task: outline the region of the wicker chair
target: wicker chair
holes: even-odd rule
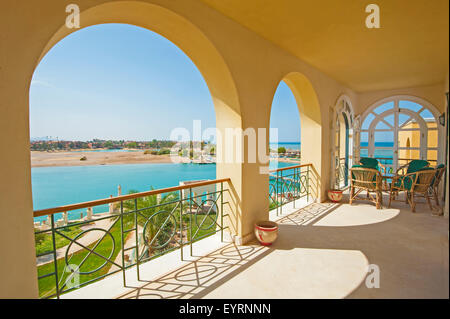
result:
[[[391,207],[391,203],[400,192],[405,192],[405,200],[411,207],[411,211],[415,213],[415,208],[417,203],[416,198],[420,196],[426,199],[431,210],[433,209],[430,199],[429,190],[436,175],[436,170],[432,168],[426,167],[420,170],[402,175],[397,175],[393,177],[391,187],[390,194],[389,207]]]
[[[411,173],[426,167],[429,167],[430,163],[428,161],[422,160],[412,160],[407,164],[400,166],[397,170],[395,174],[395,175],[404,176],[407,174]]]
[[[380,173],[377,169],[364,167],[355,167],[355,166],[350,169],[349,177],[350,183],[350,196],[349,203],[351,206],[355,199],[363,199],[368,200],[376,204],[377,209],[382,209],[382,177]],[[367,191],[367,197],[365,198],[358,197],[357,195],[363,191]],[[375,192],[375,197],[371,195]]]
[[[443,164],[441,164],[436,167],[436,172],[435,177],[432,182],[430,186],[430,192],[433,196],[435,200],[436,204],[438,208],[440,207],[439,198],[439,185],[441,181],[443,175],[447,167]]]

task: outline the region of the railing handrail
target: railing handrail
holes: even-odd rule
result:
[[[269,173],[278,172],[278,171],[282,171],[290,169],[299,168],[308,166],[312,166],[312,164],[311,163],[307,164],[297,165],[286,167],[270,170],[269,169]]]
[[[193,183],[154,190],[130,194],[96,200],[73,204],[50,208],[39,210],[33,211],[34,217],[38,217],[46,215],[50,215],[69,211],[79,209],[108,204],[120,201],[130,200],[136,198],[167,193],[187,189],[203,186],[225,182],[229,182],[232,180],[229,178],[225,178],[219,179],[212,180]]]

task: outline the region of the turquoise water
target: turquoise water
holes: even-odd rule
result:
[[[178,186],[180,181],[212,179],[216,179],[216,164],[205,165],[189,164],[169,164],[136,164],[114,165],[81,166],[61,167],[42,167],[32,168],[33,205],[35,210],[48,208],[105,198],[111,195],[116,196],[118,184],[122,186],[122,194],[127,194],[130,190],[145,191],[150,190],[152,186],[155,189]],[[69,219],[80,218],[80,211],[69,213]],[[108,211],[107,206],[93,208],[95,213]],[[278,167],[286,167],[296,164],[279,162]],[[278,162],[271,162],[270,167],[275,169]],[[35,219],[42,221],[45,217]]]
[[[389,142],[376,142],[375,144],[374,157],[379,158],[388,158],[393,159],[393,148],[391,149],[381,149],[377,147],[393,147],[395,143]],[[366,148],[361,148],[360,151],[360,156],[363,157],[367,157],[368,155],[368,149]],[[381,162],[384,164],[392,164],[392,160],[385,160]],[[365,142],[361,142],[360,145],[362,147],[367,147],[369,143]]]

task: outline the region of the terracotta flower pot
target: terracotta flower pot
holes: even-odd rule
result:
[[[267,246],[271,245],[277,238],[278,234],[278,226],[275,222],[269,221],[260,221],[262,222],[257,222],[255,225],[255,233],[256,237],[261,244]]]
[[[343,196],[343,192],[344,191],[340,190],[330,189],[332,190],[328,190],[328,198],[333,202],[337,203],[341,201]]]

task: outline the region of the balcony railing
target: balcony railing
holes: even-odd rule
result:
[[[269,180],[269,201],[270,209],[276,209],[277,216],[282,213],[283,205],[292,202],[295,208],[295,201],[305,197],[308,201],[311,194],[310,189],[311,170],[312,164],[306,164],[302,165],[299,165],[276,169],[270,171]]]
[[[337,159],[336,157],[335,177],[335,183],[334,187],[337,189],[341,189],[346,187],[347,185],[347,178],[349,169],[348,166],[346,158],[341,158]]]
[[[223,213],[223,208],[227,203],[224,198],[225,192],[229,192],[230,179],[197,182],[186,185],[125,195],[60,207],[34,211],[34,219],[41,219],[35,226],[39,290],[41,298],[58,298],[63,294],[88,284],[119,272],[123,272],[123,282],[126,286],[126,269],[136,266],[138,280],[140,280],[139,266],[143,263],[178,249],[183,260],[183,246],[190,245],[190,252],[192,256],[193,242],[219,232],[223,242],[224,218],[228,215]]]

